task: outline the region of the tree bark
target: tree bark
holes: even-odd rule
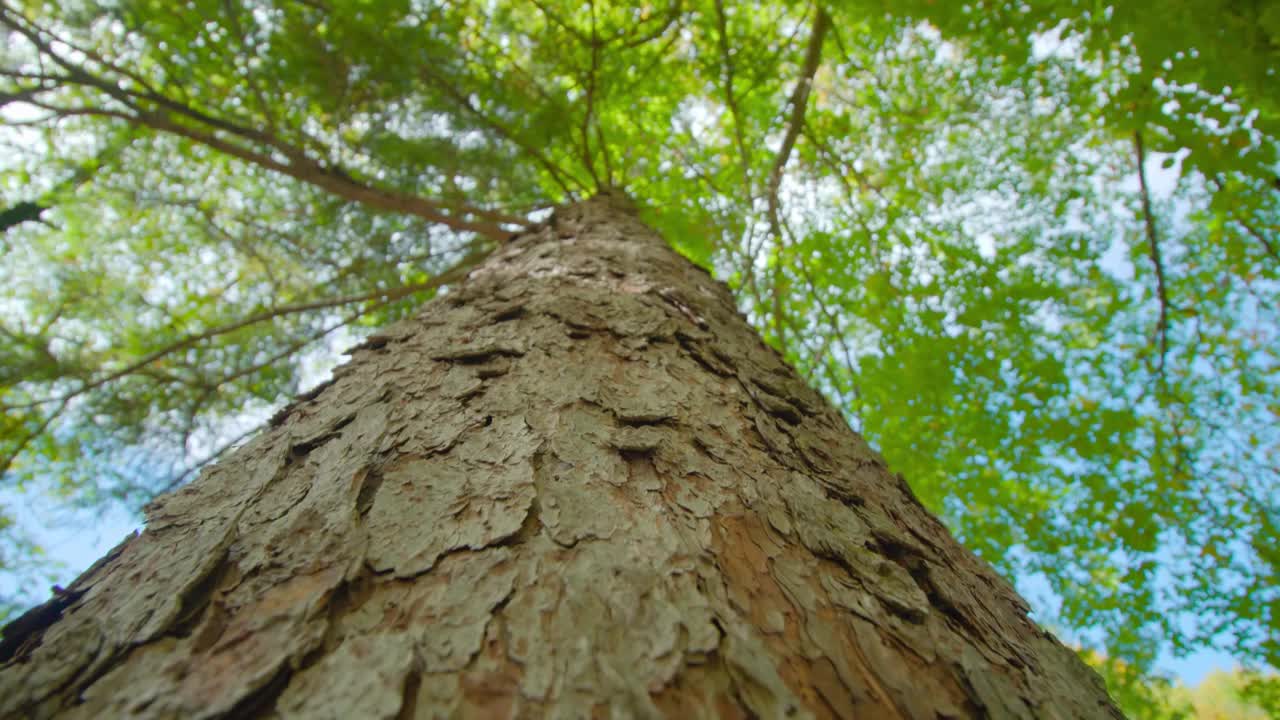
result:
[[[1026,604],[992,569],[960,546],[829,404],[805,384],[738,314],[727,289],[675,253],[614,194],[558,210],[548,223],[507,243],[456,288],[360,346],[332,382],[284,409],[259,436],[188,486],[151,504],[145,531],[126,540],[54,599],[6,628],[0,650],[0,714],[9,717],[310,717],[365,718],[526,717],[1119,718],[1099,678],[1054,638],[1028,620]]]

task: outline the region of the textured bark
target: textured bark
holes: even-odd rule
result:
[[[548,224],[505,245],[460,287],[358,347],[333,382],[282,411],[261,435],[188,486],[153,503],[145,532],[129,538],[58,597],[6,631],[0,651],[0,715],[41,717],[598,717],[1119,718],[1098,677],[1026,616],[1027,606],[990,568],[960,546],[831,406],[802,382],[737,313],[727,289],[674,253],[612,196],[558,210]]]

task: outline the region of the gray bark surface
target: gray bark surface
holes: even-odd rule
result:
[[[0,656],[0,714],[6,717],[593,718],[1119,718],[1099,678],[1053,637],[1027,619],[1027,606],[991,568],[960,546],[829,404],[805,384],[739,315],[728,289],[679,256],[612,196],[559,209],[546,225],[503,246],[456,289],[364,343],[330,383],[286,408],[263,433],[189,485],[150,505],[145,532],[126,540],[61,594],[5,630]]]

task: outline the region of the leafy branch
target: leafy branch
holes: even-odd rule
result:
[[[44,57],[62,69],[58,72],[0,71],[1,76],[40,83],[38,87],[24,89],[24,102],[51,112],[53,117],[93,116],[117,119],[163,133],[177,135],[246,162],[314,186],[345,199],[377,209],[409,214],[460,232],[471,232],[492,240],[503,241],[512,233],[501,225],[527,226],[527,220],[468,205],[436,201],[362,182],[340,168],[315,160],[304,149],[267,130],[259,130],[225,118],[217,118],[159,92],[137,73],[91,53],[87,56],[118,79],[93,74],[58,51],[55,44],[86,52],[9,9],[0,6],[0,25],[24,37]],[[69,107],[48,102],[38,96],[63,87],[80,87],[94,90],[122,105],[124,110],[95,106]]]
[[[34,428],[19,439],[0,459],[0,476],[8,471],[18,456],[38,437],[47,431],[52,422],[67,409],[72,400],[93,390],[144,370],[164,358],[208,340],[240,330],[253,325],[304,312],[376,300],[381,302],[373,308],[365,308],[358,312],[356,317],[393,301],[460,280],[489,253],[489,249],[477,249],[448,270],[425,281],[394,288],[376,290],[371,292],[281,306],[187,336],[153,351],[123,367],[86,381],[76,388],[57,396],[9,406],[5,410],[21,410],[56,403],[56,407]],[[223,379],[226,383],[288,356],[301,347],[297,347],[273,356],[269,362]]]
[[[1244,231],[1260,243],[1267,253],[1275,260],[1280,261],[1280,253],[1272,242],[1260,231],[1250,223],[1241,218],[1232,218],[1232,220],[1242,227]],[[1219,193],[1224,192],[1227,187],[1220,176],[1212,176],[1212,182]]]
[[[568,197],[577,197],[571,185],[584,187],[588,186],[570,174],[529,143],[521,139],[510,129],[474,104],[469,96],[442,76],[427,66],[421,69],[423,77],[450,97],[460,109],[464,110],[482,124],[523,152],[544,168],[551,178]]]

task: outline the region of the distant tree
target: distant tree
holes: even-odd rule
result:
[[[1261,705],[1250,701],[1245,692],[1252,678],[1240,672],[1212,671],[1195,686],[1177,688],[1171,692],[1172,697],[1190,706],[1192,710],[1191,716],[1199,720],[1265,720],[1276,717],[1274,705],[1269,711]]]

